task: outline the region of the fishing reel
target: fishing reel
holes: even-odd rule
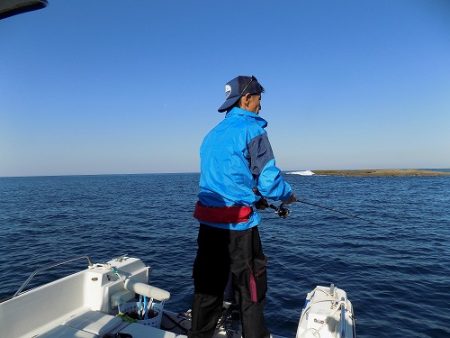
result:
[[[279,217],[284,219],[288,217],[290,213],[290,211],[289,209],[285,207],[283,203],[281,203],[279,207],[277,207],[272,204],[271,203],[270,208],[274,209],[275,211],[275,215],[276,213]]]
[[[263,210],[267,208],[270,208],[275,210],[275,214],[276,214],[281,218],[287,218],[290,213],[290,210],[283,205],[285,204],[281,203],[278,207],[272,204],[269,205],[269,204],[266,199],[262,197],[259,201],[256,202],[255,207],[258,209]]]

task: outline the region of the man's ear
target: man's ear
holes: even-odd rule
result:
[[[243,107],[248,107],[249,101],[249,99],[251,95],[249,94],[244,94],[246,95],[242,96],[240,100],[242,108]]]
[[[238,102],[238,106],[241,108],[245,107],[245,103],[244,100],[245,102],[244,96],[241,96],[241,97]]]

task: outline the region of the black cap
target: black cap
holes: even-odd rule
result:
[[[237,102],[243,95],[248,94],[260,94],[264,92],[264,89],[258,81],[255,76],[238,76],[226,83],[225,88],[226,99],[224,103],[219,107],[218,112],[225,112]]]

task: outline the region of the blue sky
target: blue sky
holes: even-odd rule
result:
[[[0,176],[176,172],[196,172],[199,167],[198,149],[205,133],[224,117],[216,111],[224,99],[224,83],[238,75],[255,75],[265,87],[261,116],[269,121],[268,131],[278,164],[282,170],[361,168],[450,168],[450,4],[447,0],[297,1],[177,1],[172,0],[134,1],[74,1],[50,0],[46,9],[0,20]]]

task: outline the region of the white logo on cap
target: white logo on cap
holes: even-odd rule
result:
[[[231,86],[227,84],[226,86],[225,84],[225,91],[226,97],[227,99],[230,95],[232,90]]]

